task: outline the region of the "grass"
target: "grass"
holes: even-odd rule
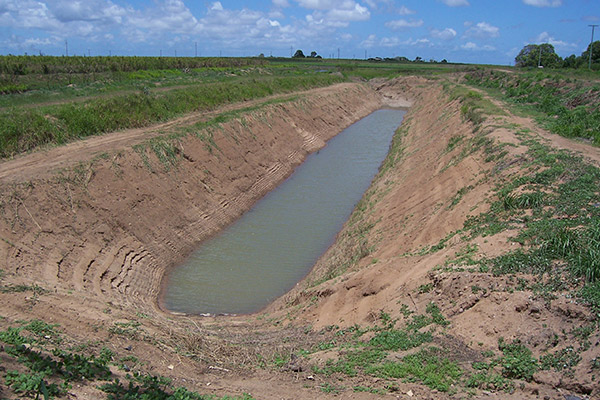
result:
[[[524,135],[522,141],[528,147],[526,163],[520,163],[522,172],[518,176],[502,180],[495,189],[496,200],[492,201],[488,212],[469,216],[464,224],[463,233],[468,233],[472,237],[493,235],[511,228],[519,233],[511,239],[525,247],[491,259],[483,260],[480,264],[482,271],[491,271],[496,274],[530,273],[543,274],[556,273],[550,268],[562,267],[574,277],[583,279],[588,284],[594,284],[600,277],[600,196],[600,169],[586,162],[580,157],[566,151],[553,149]],[[459,201],[461,194],[459,190],[452,202]]]
[[[45,106],[34,109],[12,109],[8,111],[0,111],[0,157],[5,158],[49,144],[62,144],[78,139],[122,129],[144,127],[161,121],[165,121],[195,110],[208,110],[225,104],[264,97],[274,94],[287,93],[336,83],[343,80],[337,76],[322,74],[318,75],[304,75],[285,77],[264,77],[239,81],[211,83],[173,90],[163,93],[141,93],[89,100],[83,103],[70,103],[51,106]]]
[[[593,81],[568,75],[564,72],[547,73],[543,72],[509,73],[479,69],[466,75],[466,79],[469,83],[489,90],[523,110],[537,116],[541,123],[554,133],[571,138],[584,138],[590,140],[596,145],[600,145],[600,110],[599,106],[600,92],[600,86],[589,83]]]
[[[443,86],[449,95],[451,100],[458,100],[461,104],[460,110],[463,120],[472,122],[475,133],[488,116],[493,115],[505,115],[505,112],[495,105],[489,99],[484,98],[482,94],[469,89],[461,85],[452,85],[447,83]],[[460,135],[450,139],[448,152],[462,139]]]
[[[430,347],[413,354],[406,356],[399,362],[387,362],[383,364],[375,366],[367,370],[368,373],[378,377],[392,379],[406,379],[410,382],[420,382],[431,389],[437,390],[441,392],[448,392],[452,385],[456,383],[463,373],[462,369],[454,362],[443,356],[444,352],[439,349],[434,347]]]
[[[341,354],[340,359],[327,361],[324,366],[313,366],[313,372],[329,377],[334,375],[343,380],[340,376],[352,377],[363,374],[388,380],[404,378],[413,382],[421,382],[431,388],[442,391],[448,391],[451,385],[457,383],[463,372],[456,362],[451,361],[444,352],[436,348],[423,348],[424,345],[434,341],[435,327],[444,327],[448,325],[448,321],[443,317],[439,308],[433,302],[427,306],[425,314],[405,313],[405,326],[399,329],[394,326],[400,321],[392,320],[388,313],[381,312],[379,318],[380,325],[368,329],[375,333],[371,339],[365,341],[360,339],[367,331],[355,331],[350,338],[350,342],[341,341],[337,346]],[[415,349],[419,349],[415,353],[403,356],[399,362],[392,362],[388,360],[391,354],[401,353]],[[341,336],[350,333],[340,331]],[[374,388],[367,390],[373,392]],[[374,389],[380,391],[384,389]]]

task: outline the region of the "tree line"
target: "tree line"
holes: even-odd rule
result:
[[[515,58],[515,65],[518,67],[533,67],[556,68],[577,68],[588,67],[590,58],[590,50],[591,52],[591,62],[593,70],[600,70],[600,41],[595,41],[589,45],[585,51],[579,56],[573,54],[563,59],[556,53],[553,45],[548,43],[540,44],[529,44],[524,47]]]

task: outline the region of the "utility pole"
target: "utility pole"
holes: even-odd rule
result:
[[[592,51],[593,47],[594,33],[595,27],[597,27],[600,25],[587,25],[592,28],[592,32],[590,45],[589,64],[589,68],[591,71],[592,59]]]
[[[540,68],[541,64],[542,49],[542,45],[540,43],[539,50],[539,55],[538,64],[538,68]]]
[[[195,42],[195,57],[199,56],[198,55],[197,48],[197,42]]]
[[[290,58],[292,58],[293,54],[293,46],[290,46]]]
[[[67,58],[69,56],[68,51],[68,40],[65,40],[65,44],[66,54]]]

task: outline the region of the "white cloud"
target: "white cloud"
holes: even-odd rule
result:
[[[158,37],[165,34],[191,34],[197,31],[199,24],[197,20],[181,0],[164,0],[156,3],[156,7],[146,9],[142,11],[130,11],[125,24],[124,32],[128,32],[134,30],[140,30],[146,33],[147,37]],[[211,5],[211,11],[218,11],[222,10],[222,6],[220,2],[216,2]]]
[[[108,28],[118,26],[123,23],[130,10],[120,7],[107,0],[72,1],[60,0],[47,0],[46,2],[29,0],[2,0],[0,6],[0,25],[6,27],[17,29],[39,29],[49,34],[61,36],[78,36],[92,39]]]
[[[430,40],[424,38],[418,39],[414,39],[410,38],[406,40],[402,40],[397,37],[385,37],[378,39],[376,35],[372,34],[369,37],[360,43],[360,47],[364,48],[383,47],[389,48],[402,46],[407,47],[417,47],[421,48],[426,47],[430,47],[433,45]]]
[[[335,8],[331,10],[327,13],[327,18],[338,21],[361,21],[366,20],[370,18],[370,13],[368,9],[356,3],[353,8],[349,9],[343,9]]]
[[[283,19],[286,17],[284,13],[282,11],[278,10],[273,10],[269,12],[268,16],[273,19]]]
[[[558,7],[562,6],[562,0],[523,0],[523,3],[527,5],[538,7]]]
[[[319,29],[321,30],[334,28],[347,27],[350,22],[359,21],[364,21],[370,19],[370,14],[369,9],[353,1],[346,0],[341,2],[337,1],[301,0],[305,6],[310,5],[314,7],[319,7],[313,13],[305,16],[305,19],[310,28]]]
[[[373,9],[377,9],[379,8],[379,4],[381,3],[387,6],[393,6],[394,2],[394,0],[364,0],[364,1],[369,7]]]
[[[268,46],[285,46],[308,37],[313,38],[331,27],[315,30],[308,29],[306,23],[296,20],[293,25],[282,25],[281,21],[286,17],[281,13],[267,13],[247,9],[229,10],[219,1],[209,1],[202,17],[197,19],[182,0],[154,0],[143,7],[117,6],[110,0],[0,0],[0,26],[14,30],[33,29],[38,30],[38,38],[12,40],[18,46],[47,46],[60,47],[65,38],[74,43],[83,38],[88,42],[111,42],[116,39],[126,47],[139,47],[140,43],[173,45],[192,42],[197,39],[202,48],[212,44],[231,49],[244,49]],[[368,10],[352,1],[341,4],[351,8],[343,9],[344,13],[332,12],[331,17],[350,21],[368,17]],[[62,39],[48,42],[47,37],[57,37]],[[280,0],[273,0],[278,4],[285,4]]]
[[[416,20],[410,19],[412,20],[399,19],[401,20],[396,20],[387,22],[386,21],[385,26],[393,30],[397,30],[413,28],[420,27],[424,24],[424,20]]]
[[[224,9],[222,5],[219,1],[212,3],[212,5],[210,9],[216,11],[223,11]]]
[[[496,48],[490,45],[488,45],[480,46],[472,42],[468,42],[460,46],[463,50],[472,51],[494,51],[497,49]]]
[[[484,39],[487,38],[494,38],[500,36],[499,28],[492,25],[486,22],[480,22],[475,25],[470,27],[465,33],[465,37]]]
[[[412,15],[416,13],[416,11],[408,9],[406,6],[401,6],[398,12],[401,15]]]
[[[37,38],[23,38],[16,35],[12,35],[1,43],[11,48],[34,52],[37,52],[41,47],[55,45],[63,45],[63,40],[57,37]]]
[[[114,4],[110,1],[100,0],[78,1],[50,0],[47,2],[53,14],[59,21],[68,23],[74,21],[94,21],[104,23],[122,23],[122,18],[128,13],[125,9]]]
[[[579,46],[574,43],[570,43],[557,39],[553,37],[547,32],[543,32],[534,39],[534,43],[547,43],[552,44],[555,48],[560,49],[568,50],[569,49],[575,49]]]
[[[290,6],[288,1],[286,0],[272,0],[273,4],[274,5],[278,7],[288,7]]]
[[[453,7],[465,6],[469,6],[471,4],[467,1],[469,0],[442,0],[442,2],[448,6]]]
[[[431,37],[443,40],[450,40],[456,37],[457,33],[454,29],[450,28],[445,28],[444,30],[440,30],[434,29],[430,32],[431,36]]]
[[[316,10],[329,10],[338,8],[345,9],[353,8],[354,4],[357,4],[353,1],[347,0],[340,1],[336,0],[296,0],[299,5],[304,8]]]
[[[361,42],[360,47],[367,48],[371,48],[375,46],[377,42],[377,38],[375,34],[371,34],[366,39]]]

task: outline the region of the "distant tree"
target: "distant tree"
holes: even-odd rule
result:
[[[302,50],[298,49],[295,53],[292,58],[305,58],[305,56]]]
[[[419,56],[417,56],[414,61],[415,62],[423,62],[422,58]]]
[[[441,63],[445,64],[449,62],[445,59],[442,59],[440,63]]]
[[[265,57],[264,53],[260,53],[258,56],[258,58],[264,58]]]
[[[532,44],[526,45],[520,52],[515,59],[515,65],[518,67],[536,67],[540,65],[544,67],[557,67],[561,65],[562,60],[555,52],[553,45],[545,43],[540,45]]]
[[[589,45],[588,46],[586,50],[581,55],[582,61],[586,66],[589,62],[590,50],[590,46],[592,50],[592,63],[600,63],[600,41],[595,41]]]
[[[310,55],[310,56],[307,57],[311,58],[315,58],[317,57],[317,53],[316,51],[312,51]]]
[[[577,68],[581,66],[583,62],[583,59],[572,54],[564,59],[562,65],[563,68]]]

